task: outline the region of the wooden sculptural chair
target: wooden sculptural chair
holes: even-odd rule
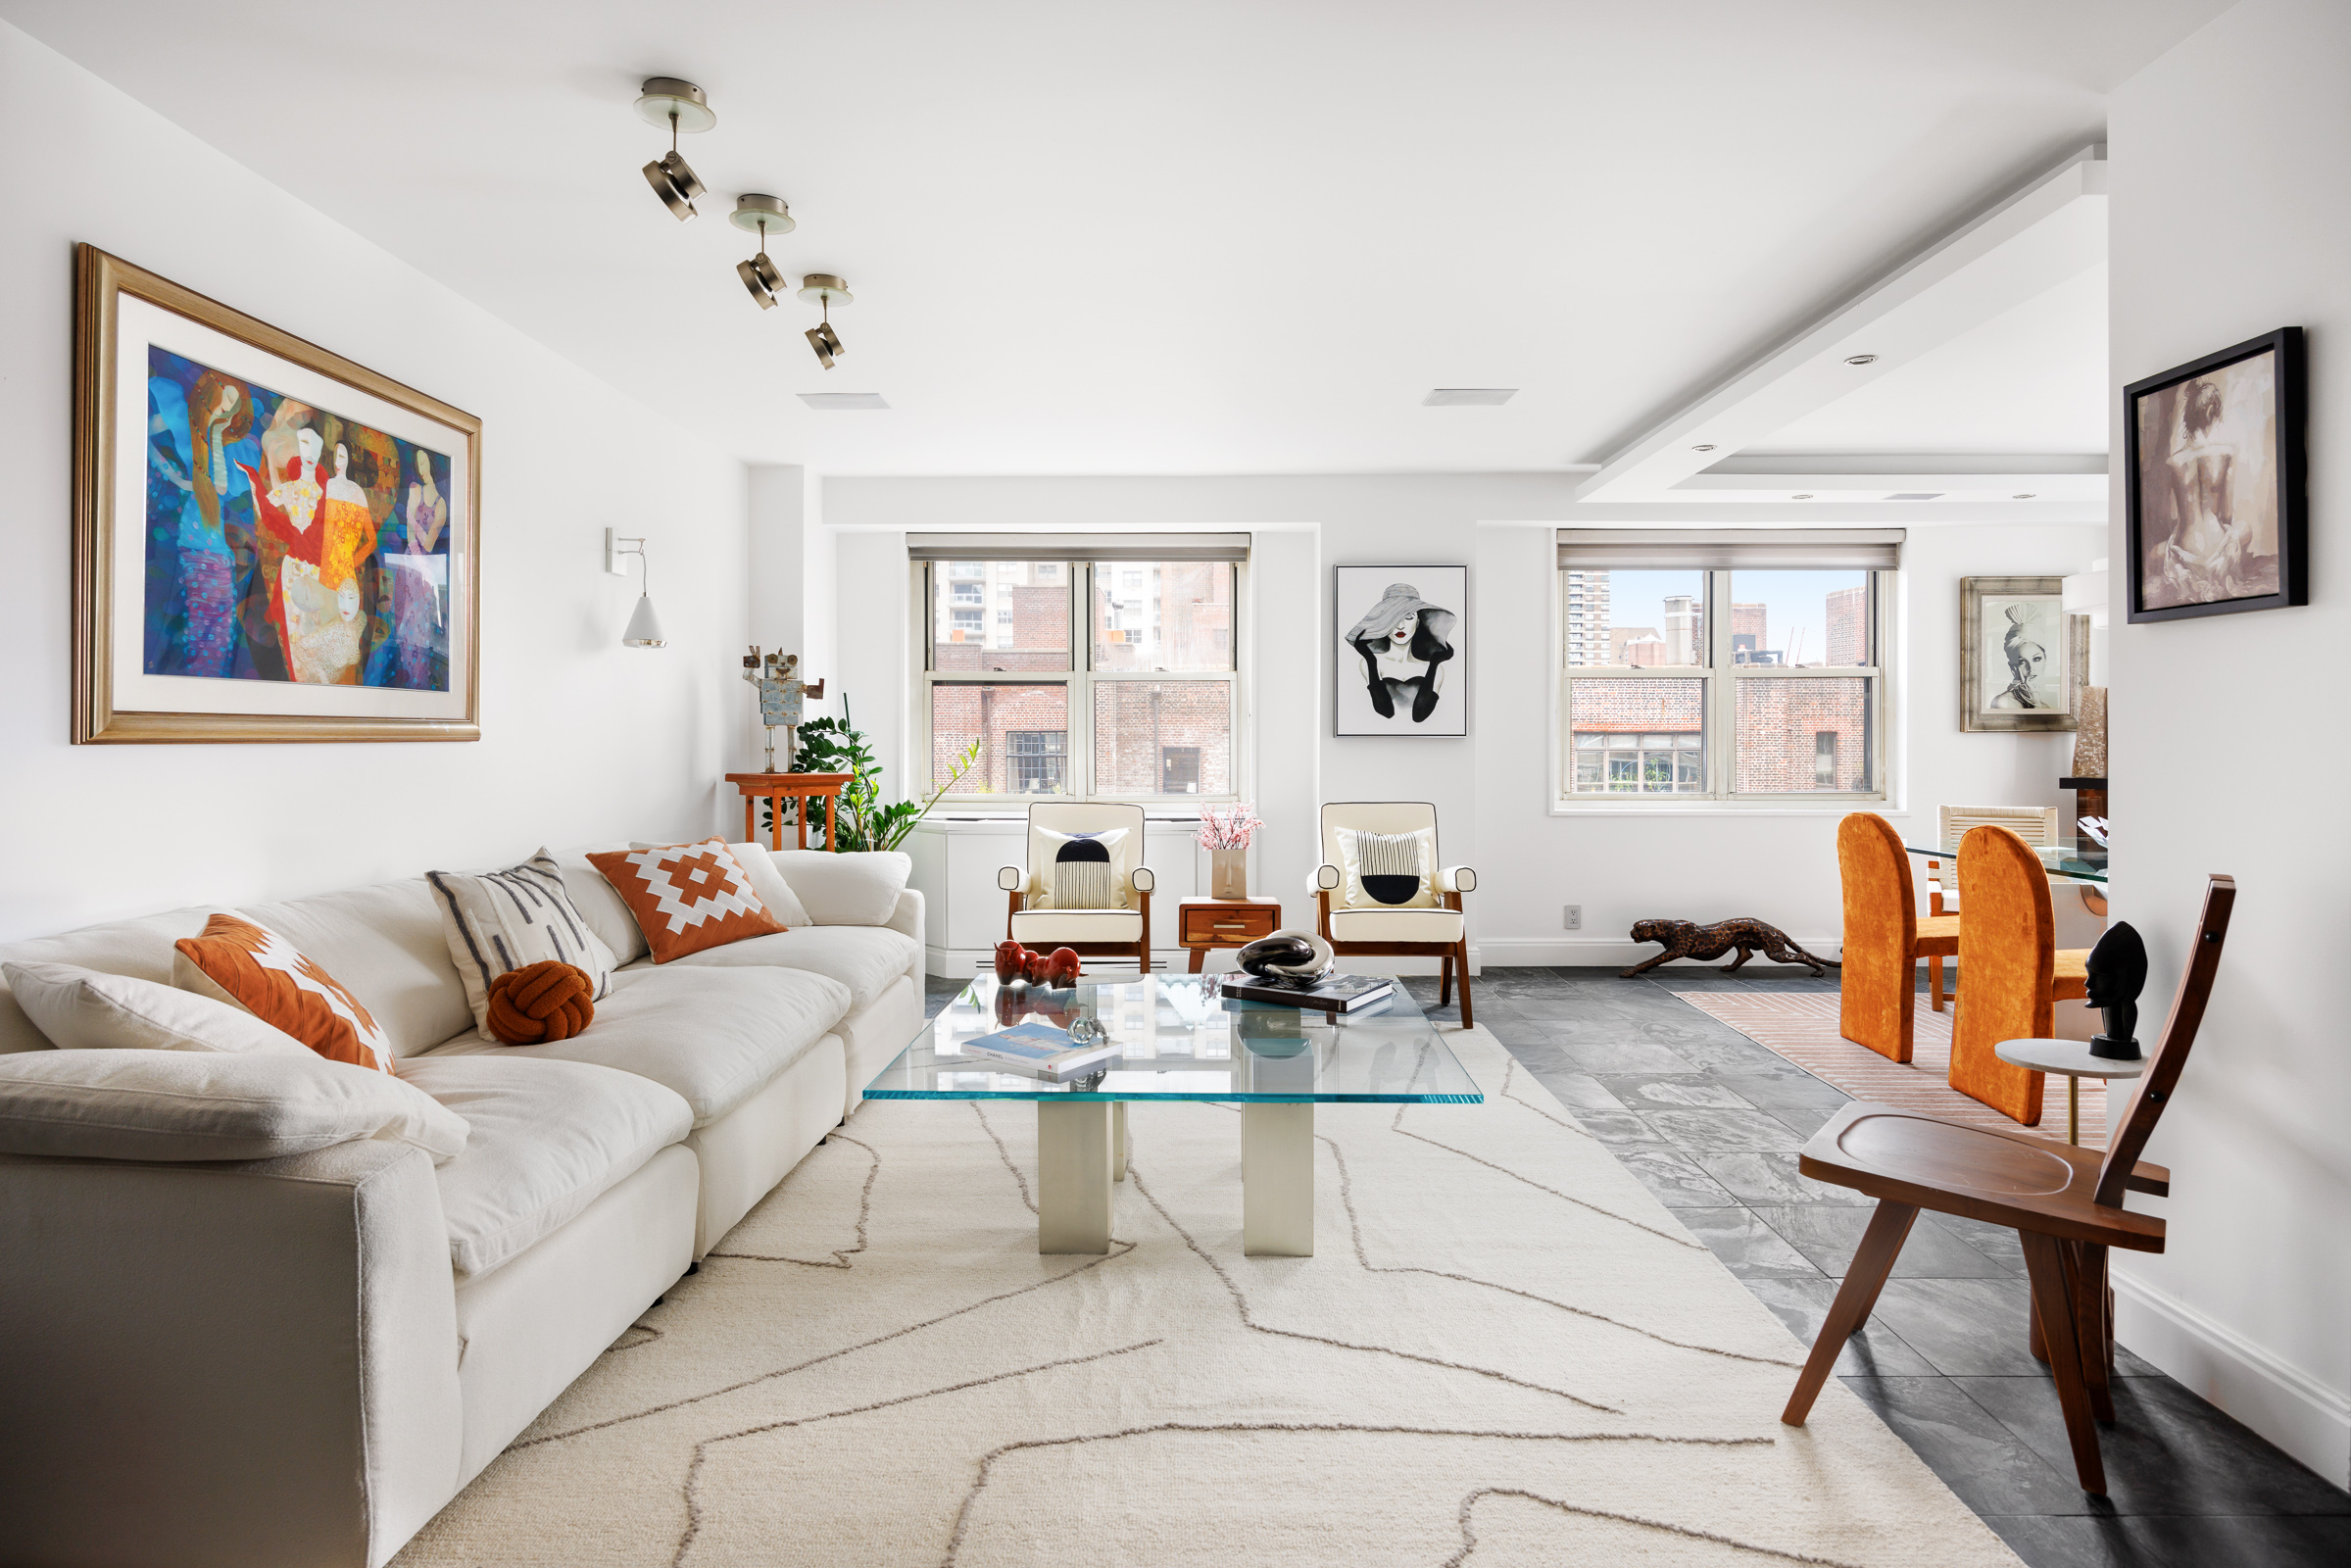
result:
[[[1782,1418],[1802,1426],[1846,1339],[1865,1323],[1921,1208],[1953,1214],[2018,1230],[2027,1260],[2037,1336],[2051,1367],[2081,1484],[2087,1493],[2106,1492],[2095,1420],[2112,1421],[2112,1320],[2106,1278],[2109,1248],[2160,1253],[2165,1247],[2166,1221],[2122,1207],[2126,1191],[2168,1196],[2170,1173],[2138,1159],[2179,1081],[2205,1012],[2236,894],[2231,877],[2210,877],[2197,934],[2162,1035],[2129,1110],[2104,1154],[2017,1133],[1973,1128],[1880,1104],[1855,1102],[1841,1109],[1800,1152],[1801,1174],[1878,1198],[1878,1204]]]
[[[1843,905],[1843,941],[1840,991],[1840,1035],[1901,1063],[1913,1057],[1917,960],[1931,957],[1938,967],[1942,956],[1958,953],[1958,917],[1919,917],[1907,854],[1891,824],[1874,813],[1854,812],[1840,821],[1837,843]]]
[[[1004,866],[999,872],[999,888],[1008,894],[1006,938],[1043,953],[1066,946],[1082,956],[1133,958],[1146,974],[1151,970],[1150,903],[1156,879],[1145,861],[1145,813],[1141,805],[1041,801],[1030,808],[1025,866]]]
[[[1436,808],[1430,803],[1329,803],[1321,808],[1323,862],[1308,879],[1317,903],[1317,929],[1338,956],[1422,956],[1440,959],[1440,1006],[1448,1004],[1456,968],[1460,978],[1462,1026],[1474,1027],[1462,895],[1476,888],[1476,874],[1467,866],[1442,867],[1439,859]]]

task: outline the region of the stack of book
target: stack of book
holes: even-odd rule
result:
[[[1105,1039],[1086,1046],[1074,1041],[1066,1030],[1032,1020],[1006,1030],[955,1042],[955,1052],[1015,1065],[1047,1078],[1058,1080],[1084,1073],[1119,1055],[1119,1046]]]
[[[1394,996],[1395,982],[1388,977],[1334,974],[1296,979],[1233,973],[1222,976],[1219,994],[1225,998],[1318,1009],[1333,1014],[1346,1014],[1368,1009],[1388,1002]]]

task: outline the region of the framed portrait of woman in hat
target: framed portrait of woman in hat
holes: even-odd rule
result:
[[[2051,575],[1961,578],[1961,730],[1966,731],[2074,731],[2080,693],[2087,675],[2086,616],[2068,616],[2063,608],[2062,579]]]
[[[1459,737],[1467,733],[1466,565],[1343,565],[1335,567],[1335,735],[1397,735]]]

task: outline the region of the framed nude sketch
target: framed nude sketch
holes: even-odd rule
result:
[[[73,742],[78,743],[478,740],[478,532],[480,421],[468,414],[85,244],[75,258]]]
[[[2304,428],[2305,379],[2301,328],[2288,326],[2127,386],[2124,393],[2128,620],[2155,621],[2304,605],[2308,600]]]
[[[2086,641],[2082,632],[2088,617],[2068,615],[2063,609],[2062,578],[2051,576],[1964,577],[1961,581],[1961,727],[1963,731],[2068,731],[2075,730],[2079,689],[2085,675]]]
[[[1385,735],[1459,737],[1467,734],[1466,630],[1467,567],[1463,565],[1341,565],[1334,568],[1334,612],[1336,626],[1334,733],[1341,736]]]

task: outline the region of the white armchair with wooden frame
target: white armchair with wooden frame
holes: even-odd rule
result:
[[[1083,957],[1107,956],[1132,958],[1145,973],[1151,969],[1150,905],[1156,878],[1144,862],[1146,826],[1143,807],[1127,804],[1055,801],[1036,803],[1030,807],[1025,866],[1004,866],[999,873],[999,887],[1008,895],[1007,937],[1041,953],[1067,946]]]
[[[1448,1004],[1456,970],[1460,978],[1462,1026],[1474,1027],[1462,894],[1476,889],[1476,873],[1467,866],[1443,867],[1438,851],[1436,807],[1428,803],[1329,803],[1320,809],[1323,862],[1310,877],[1308,890],[1317,903],[1317,929],[1338,956],[1420,956],[1440,959],[1440,1005]]]

